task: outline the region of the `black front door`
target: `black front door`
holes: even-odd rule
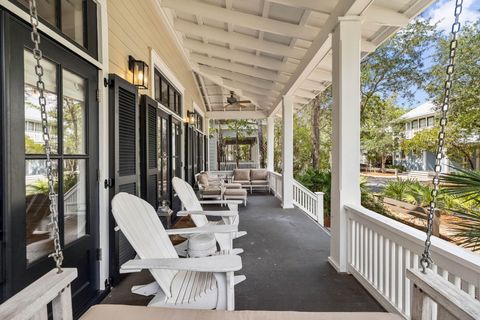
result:
[[[171,181],[173,177],[181,177],[181,122],[165,112],[161,110],[158,110],[157,126],[158,152],[157,156],[158,162],[157,166],[159,173],[158,193],[159,205],[165,200],[175,212],[180,210],[181,204],[179,199],[173,189]]]
[[[30,27],[4,12],[1,26],[5,44],[2,49],[4,75],[2,109],[3,165],[4,178],[3,185],[3,220],[6,276],[2,285],[4,299],[11,296],[53,268],[55,263],[47,255],[53,251],[53,237],[46,183],[46,163],[43,148],[42,131],[33,56],[31,50]],[[80,311],[97,295],[98,273],[98,263],[95,258],[98,241],[98,188],[97,179],[98,157],[98,104],[96,97],[98,82],[98,72],[96,68],[43,35],[41,45],[43,53],[44,80],[51,137],[52,154],[58,197],[59,224],[61,243],[64,249],[64,266],[78,268],[78,277],[72,284],[73,305],[76,313]]]
[[[170,126],[171,130],[171,153],[170,168],[170,183],[173,177],[181,177],[181,121],[170,116],[171,124]],[[181,210],[181,201],[172,188],[172,191],[170,195],[171,207],[174,212]]]

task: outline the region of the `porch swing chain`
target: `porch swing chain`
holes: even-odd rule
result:
[[[446,80],[444,86],[444,97],[441,110],[442,111],[442,115],[440,119],[440,128],[437,140],[437,146],[433,184],[433,188],[431,192],[432,199],[429,206],[426,237],[424,251],[420,260],[423,273],[426,273],[427,268],[431,268],[433,261],[431,257],[431,239],[438,195],[439,189],[439,177],[441,170],[441,162],[444,157],[445,131],[447,122],[448,111],[453,80],[453,76],[455,67],[455,59],[458,42],[458,33],[460,29],[460,25],[459,18],[462,11],[463,0],[457,0],[455,6],[454,14],[455,20],[452,26],[451,35],[449,59],[449,63],[446,68]]]
[[[38,24],[39,24],[36,0],[29,0],[29,5],[30,21],[32,26],[31,39],[34,45],[33,56],[36,61],[35,72],[38,78],[36,84],[36,88],[39,93],[39,102],[41,114],[42,130],[42,135],[44,143],[44,148],[46,159],[46,163],[48,186],[48,194],[50,202],[51,224],[53,227],[53,232],[54,252],[48,256],[54,259],[58,273],[62,272],[63,253],[60,241],[60,235],[58,223],[57,196],[54,185],[53,164],[51,158],[50,133],[46,104],[46,99],[44,94],[45,90],[45,84],[42,79],[44,74],[44,70],[41,64],[42,56],[42,52],[39,47],[40,41],[40,35],[38,29]]]

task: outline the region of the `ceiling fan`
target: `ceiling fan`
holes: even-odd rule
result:
[[[227,99],[227,104],[223,107],[226,108],[234,106],[239,107],[239,108],[248,107],[242,104],[244,103],[251,103],[251,101],[249,100],[238,100],[235,94],[234,95],[234,91],[230,91],[230,95]]]

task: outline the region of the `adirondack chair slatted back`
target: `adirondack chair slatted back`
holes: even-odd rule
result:
[[[177,177],[173,177],[172,182],[173,186],[183,205],[187,211],[199,211],[203,210],[201,205],[193,189],[190,184],[183,180]],[[203,215],[198,215],[192,214],[191,217],[196,226],[199,227],[208,224],[208,219]]]
[[[144,259],[163,258],[179,258],[164,228],[153,207],[147,202],[142,199],[130,194],[124,193],[119,193],[112,199],[112,212],[117,224],[140,258]],[[178,271],[166,270],[156,270],[150,269],[151,273],[160,286],[164,293],[171,298],[171,282]]]

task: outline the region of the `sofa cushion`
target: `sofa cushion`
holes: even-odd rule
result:
[[[251,180],[251,184],[254,185],[268,185],[268,180]]]
[[[253,180],[267,180],[268,178],[268,170],[264,169],[251,169],[250,174],[250,179]]]
[[[233,183],[237,184],[246,185],[250,185],[250,180],[233,180]]]
[[[197,180],[198,178],[198,183],[204,187],[205,188],[209,186],[209,181],[208,177],[206,173],[201,173],[200,175],[199,173]]]
[[[242,188],[242,184],[238,183],[228,183],[223,186],[227,189],[240,189]]]
[[[245,189],[227,189],[224,193],[225,196],[246,196],[247,194],[247,190]]]
[[[233,172],[233,176],[235,181],[241,180],[245,180],[249,181],[250,179],[250,169],[235,169]]]
[[[203,195],[221,195],[221,188],[219,187],[208,187],[201,191]]]

